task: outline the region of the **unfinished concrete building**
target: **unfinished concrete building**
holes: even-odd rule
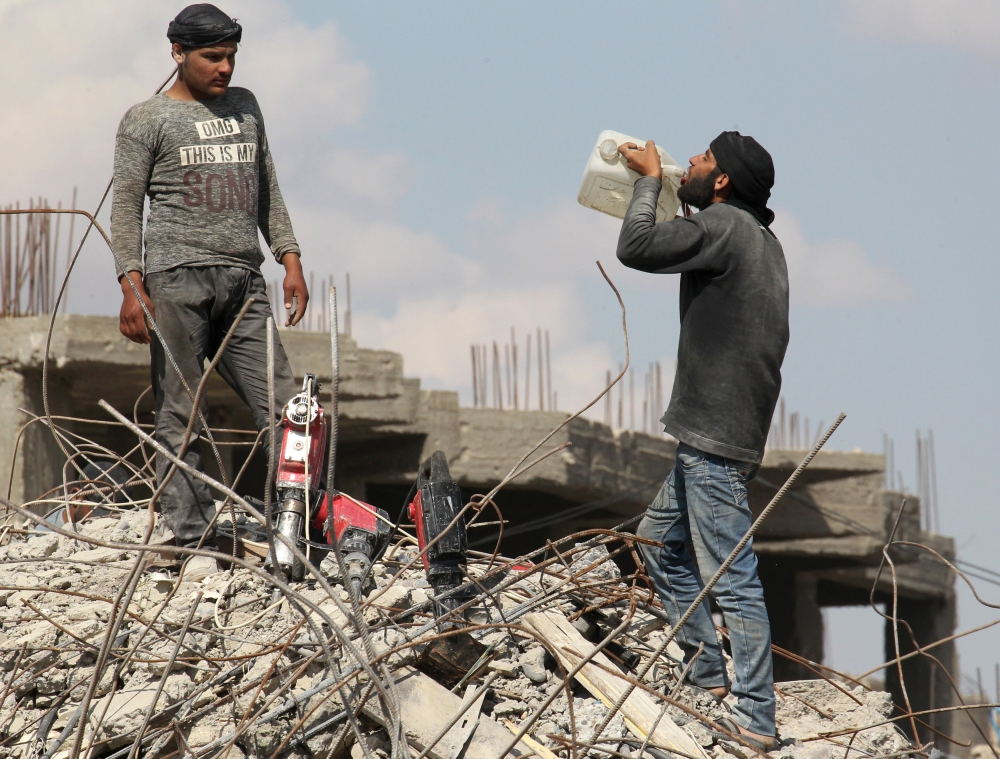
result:
[[[921,531],[918,499],[883,489],[884,456],[870,453],[823,451],[754,538],[777,647],[799,658],[775,657],[777,679],[815,678],[824,653],[822,607],[868,604],[886,543],[900,508],[904,508],[896,538],[926,544],[950,559],[955,555],[951,538]],[[420,462],[434,450],[445,450],[466,496],[491,489],[537,441],[567,417],[564,413],[461,408],[457,392],[422,390],[419,379],[405,377],[400,354],[362,348],[342,335],[336,487],[397,514]],[[585,419],[574,419],[550,440],[544,451],[568,442],[570,446],[547,458],[506,487],[495,499],[508,523],[501,551],[514,556],[577,530],[618,525],[643,512],[673,465],[676,443],[661,437],[619,430]],[[96,401],[103,398],[130,417],[135,409],[140,422],[150,423],[148,348],[124,340],[113,317],[58,316],[49,353],[49,408],[63,428],[126,455],[136,439],[124,429],[111,425]],[[0,320],[0,415],[8,432],[0,444],[3,477],[15,502],[33,499],[62,482],[62,456],[49,431],[36,421],[18,435],[18,430],[43,412],[42,371],[48,316]],[[894,551],[900,618],[907,621],[919,646],[950,635],[956,620],[952,575],[925,551]],[[328,390],[331,370],[330,335],[286,330],[281,336],[296,376],[315,372]],[[902,669],[914,711],[950,705],[953,701],[947,679],[934,671],[927,657],[908,658]],[[759,513],[804,455],[804,451],[768,450],[759,475],[750,488],[750,504]],[[252,430],[251,416],[234,394],[217,375],[209,381],[210,425],[228,430]],[[223,464],[231,475],[244,465],[252,437],[238,432],[222,432]],[[265,466],[248,466],[239,491],[257,495],[263,490]],[[877,605],[892,600],[892,574],[883,568],[873,596]],[[484,528],[469,535],[474,549],[493,550],[496,528]],[[954,643],[934,648],[936,658],[954,674]],[[896,667],[885,669],[886,687],[902,703]],[[952,720],[946,712],[926,720],[936,730],[947,733]],[[894,657],[893,630],[887,624],[885,635],[886,660]],[[901,626],[899,642],[905,654],[915,643]],[[935,738],[922,727],[921,743]]]

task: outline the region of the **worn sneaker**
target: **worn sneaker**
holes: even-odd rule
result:
[[[751,746],[762,753],[769,751],[773,748],[776,742],[776,736],[765,736],[750,732],[737,723],[732,718],[724,717],[712,720],[732,735],[709,729],[709,734],[718,741],[733,741],[733,736],[737,736]]]
[[[182,580],[189,582],[199,582],[221,570],[215,558],[202,556],[192,556],[185,564],[182,569]]]

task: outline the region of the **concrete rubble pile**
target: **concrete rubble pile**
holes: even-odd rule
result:
[[[373,567],[372,582],[361,599],[353,599],[337,582],[336,557],[325,556],[319,573],[331,579],[332,595],[313,579],[280,594],[254,555],[200,582],[178,582],[178,563],[154,551],[127,550],[142,543],[149,514],[140,509],[77,524],[80,540],[25,528],[8,532],[0,549],[0,649],[2,656],[0,759],[127,758],[161,756],[197,757],[348,756],[358,759],[429,756],[438,759],[514,756],[632,756],[747,759],[756,752],[735,740],[716,740],[708,723],[724,709],[704,692],[678,683],[680,651],[673,643],[659,660],[645,667],[667,631],[660,606],[643,584],[622,577],[612,555],[627,555],[628,535],[603,530],[572,537],[526,560],[471,554],[467,570],[476,594],[458,621],[439,620],[414,544],[404,537]],[[896,756],[912,747],[892,721],[889,695],[846,684],[814,680],[777,684],[779,742],[770,753],[782,759],[841,757],[848,743],[863,756]],[[113,607],[139,560],[143,568],[102,667],[97,667],[117,610]],[[593,735],[609,709],[632,684],[636,686],[600,736]],[[597,643],[628,621],[613,643],[581,665]],[[157,527],[151,544],[170,538]]]

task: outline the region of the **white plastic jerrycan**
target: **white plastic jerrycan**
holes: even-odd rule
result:
[[[601,132],[587,162],[578,197],[580,205],[623,219],[633,194],[633,185],[639,174],[627,168],[625,160],[618,152],[619,145],[631,142],[643,147],[646,142],[612,130],[606,130]],[[657,146],[663,172],[663,183],[657,205],[656,222],[674,219],[680,206],[677,196],[681,178],[685,172],[661,147]]]

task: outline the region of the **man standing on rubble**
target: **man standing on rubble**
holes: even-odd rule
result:
[[[750,528],[753,520],[747,501],[746,485],[759,469],[781,382],[780,370],[789,338],[787,272],[782,247],[769,228],[774,216],[766,206],[775,179],[772,158],[753,138],[723,131],[705,153],[694,157],[677,197],[701,213],[657,224],[655,218],[662,177],[659,157],[652,140],[642,148],[630,143],[619,148],[629,167],[640,174],[620,235],[617,254],[623,265],[649,273],[680,274],[680,328],[676,373],[669,407],[661,420],[665,430],[679,440],[675,465],[636,532],[660,545],[640,545],[647,569],[671,621],[678,620]],[[730,690],[738,700],[723,726],[769,748],[775,737],[775,703],[768,617],[751,542],[745,547],[711,592],[724,615],[736,674]],[[689,663],[702,643],[705,648],[691,669],[689,681],[721,698],[730,692],[723,652],[707,604],[700,605],[676,637]],[[685,545],[693,543],[697,566]]]
[[[300,322],[309,300],[296,239],[280,192],[258,102],[249,90],[230,86],[242,30],[240,24],[211,4],[198,4],[185,7],[169,25],[167,33],[178,76],[169,90],[131,108],[120,122],[116,141],[112,222],[113,247],[123,269],[118,272],[124,298],[120,314],[120,331],[133,342],[150,344],[156,439],[176,454],[181,448],[206,359],[211,359],[248,298],[255,300],[233,334],[217,370],[250,408],[259,430],[269,427],[265,321],[272,316],[260,267],[264,259],[258,240],[258,228],[274,256],[285,268],[283,287],[288,326]],[[177,470],[163,491],[158,504],[179,546],[215,548],[213,494],[203,482]],[[286,355],[276,339],[274,354],[275,392],[278,410],[297,390]],[[194,556],[185,567],[187,579],[197,580],[219,569],[214,560]],[[203,467],[197,437],[203,428],[197,419],[184,461],[197,469]],[[171,463],[158,455],[156,462],[157,480],[162,484]],[[144,238],[142,216],[145,196],[149,196],[150,210]],[[159,329],[162,343],[146,320],[143,303]]]

